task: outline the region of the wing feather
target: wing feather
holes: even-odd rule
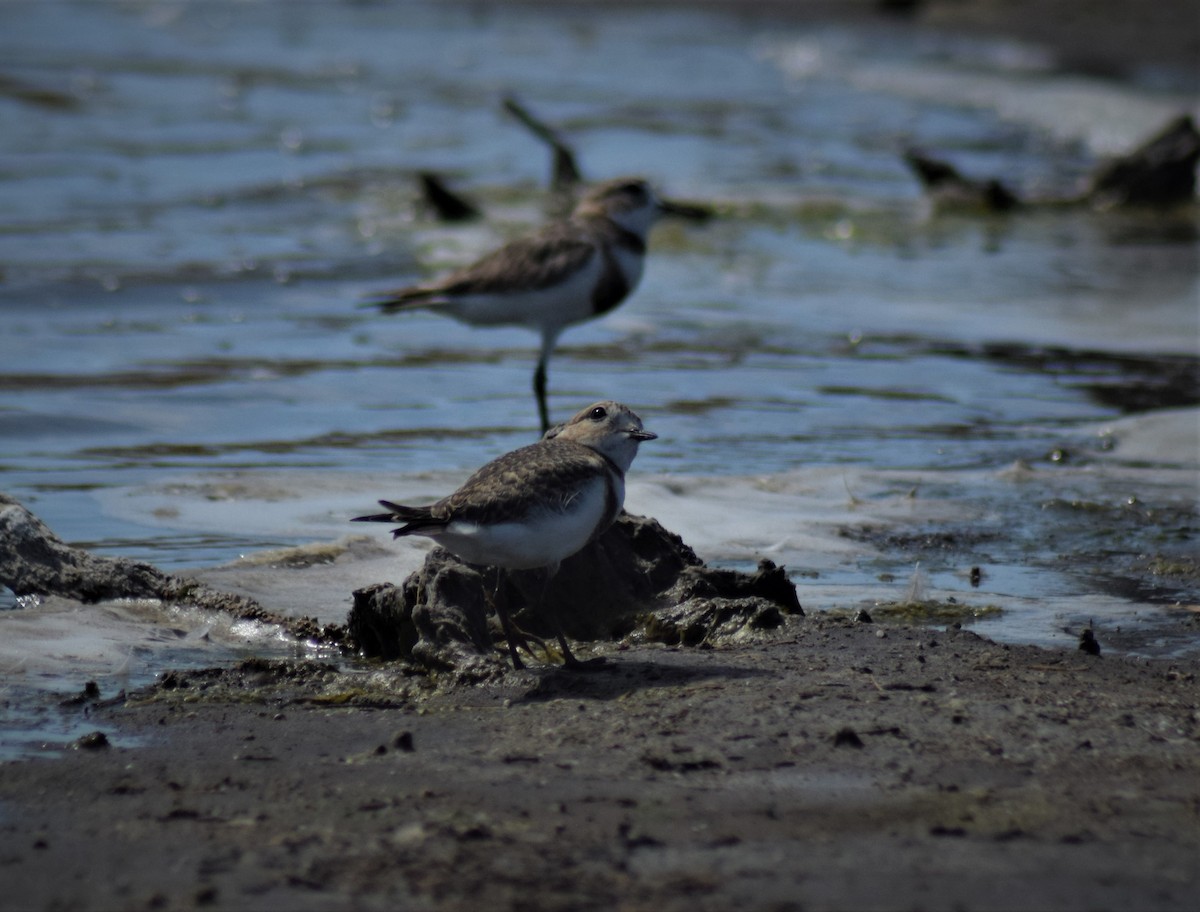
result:
[[[470,522],[492,523],[521,518],[541,510],[565,511],[569,509],[579,488],[591,480],[604,477],[614,470],[608,460],[587,447],[571,441],[551,440],[539,442],[509,453],[485,465],[470,477],[459,490],[430,507],[432,517],[448,522],[459,520]]]
[[[455,271],[438,280],[385,293],[374,304],[389,313],[408,308],[436,306],[465,295],[538,291],[554,285],[562,276],[583,268],[598,254],[594,241],[583,226],[568,221],[551,224],[535,234],[516,239],[470,265]]]

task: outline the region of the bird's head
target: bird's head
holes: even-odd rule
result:
[[[625,405],[610,400],[595,403],[580,411],[568,421],[547,431],[543,439],[571,440],[593,449],[612,460],[623,472],[628,470],[641,442],[656,439],[657,435],[645,429],[639,416]]]

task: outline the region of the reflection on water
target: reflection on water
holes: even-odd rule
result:
[[[992,218],[930,215],[899,153],[913,143],[950,157],[969,174],[997,174],[1024,192],[1072,186],[1094,165],[1097,150],[1132,145],[1191,100],[1124,84],[1061,80],[1042,54],[880,22],[792,26],[714,12],[475,8],[454,4],[280,3],[1,4],[0,16],[0,487],[25,502],[67,540],[171,566],[195,566],[305,540],[304,531],[250,532],[219,522],[197,531],[165,508],[140,518],[113,505],[130,492],[212,472],[416,473],[467,470],[537,433],[529,378],[537,340],[521,329],[473,330],[428,313],[387,319],[357,306],[367,294],[465,262],[553,212],[548,154],[500,105],[511,91],[569,136],[588,175],[646,174],[675,197],[712,201],[720,216],[704,225],[666,223],[655,229],[642,287],[607,319],[568,330],[550,369],[551,409],[562,416],[601,396],[630,401],[660,436],[635,469],[650,476],[752,476],[825,466],[946,472],[1089,460],[1104,448],[1092,427],[1127,412],[1197,403],[1198,214],[1194,206],[1170,213],[1034,211]],[[422,208],[415,178],[424,170],[446,174],[487,213],[483,220],[448,227]],[[1037,502],[1015,507],[1007,528],[1046,529],[1047,514]],[[1017,568],[1022,546],[1010,536],[990,549],[998,565]],[[873,585],[878,567],[841,568],[847,580]],[[1083,101],[1103,108],[1104,120],[1079,116]]]

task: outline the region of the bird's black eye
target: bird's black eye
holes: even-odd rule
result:
[[[607,412],[605,408],[601,406],[597,406],[591,410],[588,417],[593,420],[598,421],[602,420],[607,417]]]
[[[611,197],[629,197],[640,202],[648,197],[648,188],[644,181],[627,181],[613,184],[606,188],[605,195]]]

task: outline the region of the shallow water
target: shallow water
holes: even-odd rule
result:
[[[1097,600],[1107,617],[1140,617],[1156,603],[1134,589],[1096,584],[1103,555],[1076,516],[1046,506],[1056,495],[1015,499],[960,479],[994,479],[1018,461],[1046,471],[1068,462],[1085,473],[1111,442],[1098,428],[1133,411],[1196,404],[1200,219],[1195,206],[1167,214],[1048,210],[998,217],[932,215],[898,153],[911,143],[949,158],[970,175],[997,174],[1026,194],[1069,192],[1102,155],[1131,147],[1197,98],[1176,90],[1070,77],[1037,48],[929,32],[896,22],[784,24],[718,12],[476,8],[441,4],[131,3],[0,4],[1,75],[44,92],[0,94],[0,488],[21,499],[68,541],[178,569],[224,563],[248,553],[344,535],[336,522],[383,494],[368,478],[454,478],[537,433],[530,384],[536,339],[524,330],[474,330],[426,313],[385,319],[357,306],[364,296],[465,262],[551,212],[547,152],[500,108],[509,91],[569,136],[589,177],[646,174],[671,196],[712,202],[720,215],[709,223],[659,225],[641,288],[609,318],[567,331],[550,369],[551,408],[559,418],[602,396],[630,402],[661,437],[639,455],[635,476],[745,480],[811,469],[924,472],[926,490],[942,474],[961,527],[982,503],[1003,504],[1004,528],[1030,531],[990,543],[991,579],[1025,600],[1046,593]],[[1195,445],[1153,455],[1141,498],[1178,512],[1167,552],[1195,549]],[[441,225],[420,205],[414,175],[436,170],[482,205],[488,217],[467,225]],[[829,563],[821,572],[858,598],[915,561],[911,547],[873,542],[886,557]],[[1054,535],[1054,553],[1087,555],[1074,584],[1020,544],[1033,535]],[[312,485],[317,525],[289,521],[263,504],[301,501],[313,479],[339,478],[337,500]],[[753,563],[759,546],[720,548],[720,534],[678,528],[728,564]],[[247,495],[213,496],[199,515],[185,488],[236,476]],[[1113,512],[1130,489],[1102,475],[1079,500]],[[1044,640],[1032,604],[1009,635]],[[1184,606],[1199,600],[1194,580],[1166,597]],[[684,485],[702,500],[712,484]]]

